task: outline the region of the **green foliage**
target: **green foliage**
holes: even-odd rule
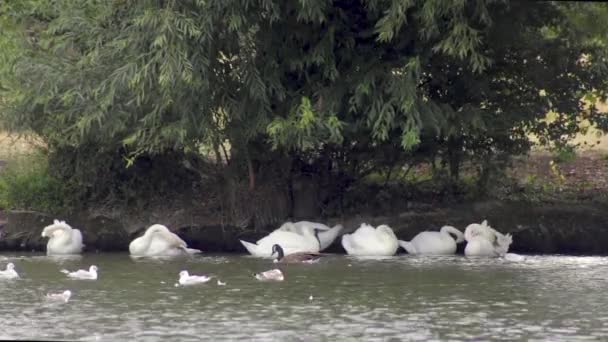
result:
[[[353,1],[207,0],[75,1],[31,0],[0,3],[0,26],[6,34],[0,38],[0,119],[13,131],[31,130],[43,138],[50,148],[50,170],[86,198],[113,196],[133,197],[159,175],[137,180],[138,160],[167,160],[174,164],[167,167],[152,163],[161,170],[184,167],[190,151],[206,150],[227,160],[214,172],[224,177],[247,178],[252,188],[257,174],[278,172],[287,166],[291,174],[319,165],[319,177],[339,189],[378,170],[383,171],[437,159],[449,182],[458,183],[460,166],[467,160],[477,166],[481,184],[487,184],[508,165],[509,156],[527,151],[532,144],[528,136],[534,132],[544,145],[561,146],[579,131],[582,119],[606,130],[608,119],[594,109],[583,111],[582,97],[604,99],[608,77],[605,37],[608,25],[589,25],[589,21],[608,10],[606,4],[575,4],[555,2],[516,2],[493,0],[361,0]],[[549,123],[543,119],[548,111],[558,112],[558,119]]]
[[[36,210],[51,213],[57,213],[64,212],[69,205],[69,199],[66,195],[68,194],[63,183],[49,174],[47,162],[47,156],[43,153],[39,152],[37,153],[23,156],[10,161],[6,167],[0,173],[0,208],[7,209]]]

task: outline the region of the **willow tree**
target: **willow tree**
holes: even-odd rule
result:
[[[603,60],[597,58],[597,45],[577,41],[572,22],[560,22],[569,13],[552,3],[510,3],[503,1],[331,0],[211,0],[73,1],[31,0],[1,5],[3,20],[18,28],[12,31],[20,47],[19,58],[11,61],[8,91],[4,96],[10,100],[3,112],[3,120],[13,129],[31,129],[47,141],[55,168],[89,191],[86,196],[105,195],[114,187],[139,180],[143,169],[166,167],[161,176],[193,165],[186,155],[203,147],[228,164],[229,178],[248,178],[250,190],[255,187],[255,178],[284,168],[293,169],[293,160],[323,161],[341,173],[361,175],[361,171],[390,160],[414,157],[417,150],[438,153],[448,146],[455,157],[475,147],[488,151],[523,141],[523,132],[537,126],[538,117],[553,106],[561,112],[575,113],[582,91],[603,90]],[[576,63],[585,54],[593,63]],[[563,66],[566,73],[553,73]]]

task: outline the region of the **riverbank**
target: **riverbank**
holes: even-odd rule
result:
[[[323,221],[332,224],[342,223],[346,232],[354,231],[363,221],[373,225],[388,224],[393,228],[399,239],[408,240],[421,231],[436,230],[443,225],[449,224],[461,229],[470,223],[487,219],[493,227],[504,233],[512,233],[514,241],[510,250],[517,253],[538,254],[581,254],[608,255],[608,207],[597,204],[549,203],[511,202],[488,201],[433,208],[422,205],[418,208],[386,216],[357,215],[345,218],[332,218]],[[200,217],[194,208],[177,211],[163,220],[153,221],[164,223],[177,233],[192,247],[208,252],[246,253],[238,239],[254,241],[265,235],[281,222],[261,229],[253,230]],[[74,227],[82,230],[87,252],[126,251],[130,241],[141,233],[152,221],[90,214],[64,218]],[[40,235],[41,229],[55,218],[46,214],[28,211],[10,211],[5,213],[6,220],[0,241],[0,250],[44,251],[46,242]],[[327,252],[344,253],[338,239]]]

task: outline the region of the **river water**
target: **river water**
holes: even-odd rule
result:
[[[320,341],[539,340],[608,340],[608,257],[537,256],[518,263],[497,259],[455,257],[426,257],[400,256],[384,259],[359,259],[343,256],[328,256],[317,264],[281,266],[287,279],[283,282],[259,282],[251,274],[275,267],[270,261],[243,256],[204,256],[167,260],[134,260],[125,254],[95,254],[69,259],[56,259],[37,254],[4,254],[0,259],[1,269],[9,261],[14,263],[22,279],[1,281],[0,312],[2,323],[0,339],[38,339],[99,341],[130,340],[153,341],[178,340]],[[227,285],[218,287],[215,279],[207,283],[188,287],[175,287],[179,272],[182,268],[193,274],[213,274]],[[93,264],[99,267],[98,281],[70,280],[58,270],[86,268]],[[50,302],[44,299],[46,292],[59,292],[70,288],[73,294],[69,303]]]

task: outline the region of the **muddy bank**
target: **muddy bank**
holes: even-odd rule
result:
[[[426,230],[436,230],[443,225],[449,224],[461,229],[471,222],[479,222],[486,218],[492,226],[500,231],[513,234],[514,240],[510,251],[521,253],[540,254],[593,254],[608,255],[608,208],[597,204],[572,204],[566,203],[544,204],[533,204],[525,202],[479,202],[436,208],[422,206],[393,215],[385,216],[373,216],[361,215],[342,219],[336,218],[321,220],[332,224],[343,223],[347,232],[357,228],[362,221],[372,224],[389,224],[400,239],[409,240],[419,232]],[[202,216],[195,211],[179,210],[167,215],[148,214],[145,219],[115,217],[104,215],[84,213],[67,217],[56,217],[66,221],[83,232],[86,252],[117,251],[127,251],[129,242],[153,222],[163,223],[184,238],[191,247],[210,252],[245,253],[238,239],[254,241],[282,223],[278,222],[265,228],[252,229],[244,225],[239,226],[226,223],[220,220]],[[27,211],[11,211],[5,213],[0,238],[0,249],[4,251],[44,251],[46,242],[40,235],[42,228],[52,222],[55,217],[42,213]],[[339,253],[344,253],[338,241],[327,251]]]

